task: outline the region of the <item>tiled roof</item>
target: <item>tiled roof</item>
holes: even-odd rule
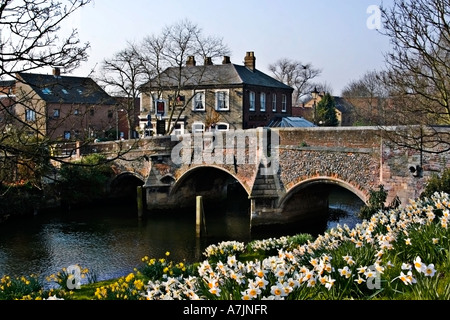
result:
[[[45,101],[49,103],[78,104],[96,105],[105,104],[116,104],[117,102],[90,78],[67,76],[61,76],[27,73],[19,73],[18,75],[23,79],[24,83],[30,85],[35,92]]]
[[[241,85],[251,85],[275,88],[280,88],[288,90],[294,89],[258,70],[251,71],[246,67],[233,64],[229,64],[198,66],[189,66],[181,69],[181,74],[179,68],[169,68],[164,71],[160,77],[144,85],[145,88],[154,88],[158,87],[169,88],[181,86],[181,88],[198,87],[219,87]]]

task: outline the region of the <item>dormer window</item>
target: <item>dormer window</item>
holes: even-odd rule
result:
[[[52,94],[52,91],[48,88],[44,88],[43,90],[42,88],[42,93],[46,95],[48,95]]]

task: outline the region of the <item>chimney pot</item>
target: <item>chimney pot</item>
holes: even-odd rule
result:
[[[186,64],[188,66],[196,66],[196,64],[195,57],[193,56],[189,56],[187,61]]]
[[[223,61],[222,63],[225,64],[230,64],[231,62],[230,57],[228,56],[224,56]]]
[[[61,72],[59,67],[54,67],[53,70],[53,75],[56,76],[60,76]]]
[[[210,57],[206,57],[204,63],[206,65],[213,65],[212,60],[212,58]]]
[[[256,58],[254,54],[254,52],[247,52],[245,59],[244,58],[245,66],[248,68],[252,71],[254,71],[256,68]]]

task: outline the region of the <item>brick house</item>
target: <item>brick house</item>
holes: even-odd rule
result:
[[[182,110],[179,120],[175,125],[175,134],[181,134],[188,132],[201,132],[211,130],[227,130],[246,129],[267,126],[273,118],[283,116],[290,116],[292,112],[292,94],[294,89],[260,71],[256,67],[256,59],[253,52],[247,52],[244,61],[244,65],[233,64],[227,56],[223,58],[222,64],[213,64],[210,58],[206,58],[203,65],[197,65],[194,57],[190,56],[183,68],[168,68],[157,78],[141,86],[141,99],[142,123],[148,124],[149,117],[154,131],[158,120],[164,124],[166,131],[169,127],[169,115],[173,110],[172,125]]]
[[[335,108],[336,116],[338,120],[338,126],[353,126],[354,121],[353,117],[354,107],[349,101],[342,97],[337,96],[333,96],[335,104]],[[317,104],[320,102],[325,94],[326,93],[322,92],[317,95],[316,99],[311,98],[300,105],[292,107],[292,115],[298,117],[302,117],[311,122],[315,124],[315,120],[316,116],[315,113]]]
[[[54,141],[70,141],[109,137],[113,139],[118,128],[118,102],[108,94],[90,78],[66,76],[61,76],[59,68],[55,68],[52,75],[25,73],[17,73],[16,92],[17,102],[14,107],[15,116],[25,124],[31,127],[33,132]]]

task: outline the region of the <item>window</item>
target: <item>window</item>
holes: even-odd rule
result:
[[[113,110],[108,110],[108,118],[113,118],[114,117],[114,113]]]
[[[80,110],[79,109],[75,109],[74,111],[74,115],[80,115]]]
[[[205,111],[205,93],[204,91],[194,92],[195,95],[193,101],[193,110],[196,111]]]
[[[272,110],[273,112],[277,112],[277,96],[274,92],[274,94],[272,94]]]
[[[267,111],[266,110],[266,95],[265,93],[261,93],[260,96],[260,110],[263,112]]]
[[[164,100],[157,100],[156,103],[156,113],[159,115],[164,115],[165,113],[166,105]]]
[[[66,140],[70,140],[71,138],[71,132],[69,131],[65,131],[64,134],[64,139]]]
[[[185,96],[183,95],[179,95],[175,97],[173,96],[169,96],[169,100],[176,106],[183,106],[185,102]]]
[[[93,116],[94,116],[95,112],[94,108],[90,108],[90,115]]]
[[[42,89],[42,91],[45,95],[49,95],[53,93],[52,92],[49,88],[46,88]]]
[[[70,93],[65,89],[63,87],[62,92],[67,95]]]
[[[192,133],[199,133],[204,132],[205,128],[205,125],[203,123],[199,122],[194,122],[192,125]]]
[[[32,122],[36,121],[36,112],[34,110],[28,109],[25,112],[25,120],[28,122]]]
[[[249,104],[250,102],[249,109],[251,111],[255,111],[255,92],[250,92],[249,97]]]
[[[173,133],[175,135],[180,135],[184,134],[184,123],[177,123],[175,126]]]
[[[229,99],[228,97],[229,95],[227,91],[217,91],[216,94],[216,110],[219,111],[228,111],[229,109]]]
[[[282,112],[287,112],[287,97],[284,93],[282,96]]]
[[[60,117],[60,111],[59,109],[55,109],[54,108],[52,117],[55,118],[55,119]]]
[[[215,130],[218,131],[229,131],[229,124],[227,123],[220,122],[216,124]]]

